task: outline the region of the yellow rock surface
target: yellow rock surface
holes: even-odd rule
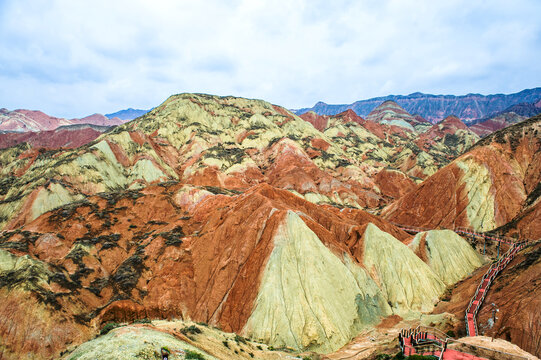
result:
[[[365,274],[363,269],[346,260],[346,264],[321,243],[319,239],[296,213],[290,211],[275,235],[274,242],[275,246],[266,266],[254,309],[243,330],[244,334],[277,347],[285,346],[322,352],[333,351],[345,344],[365,325],[373,323],[375,318],[390,313],[379,290],[372,280]]]
[[[455,162],[464,173],[460,180],[461,183],[465,184],[468,200],[466,208],[468,218],[472,227],[478,231],[487,231],[496,228],[495,215],[494,211],[495,207],[494,200],[494,195],[491,190],[492,182],[489,171],[485,165],[477,163],[472,157],[467,157]]]
[[[36,218],[40,215],[48,211],[71,202],[83,199],[85,197],[80,194],[72,194],[70,191],[60,184],[56,183],[51,183],[49,187],[40,189],[38,194],[32,205],[32,219]]]
[[[62,359],[95,360],[95,359],[106,360],[158,359],[161,358],[161,348],[166,347],[172,352],[171,359],[182,359],[180,352],[188,350],[198,352],[206,359],[217,359],[198,348],[183,341],[167,333],[142,327],[122,327],[112,330],[108,333],[95,339],[82,344],[74,351]]]
[[[479,267],[483,265],[482,257],[470,246],[468,242],[450,230],[430,230],[432,231],[418,233],[409,245],[412,250],[417,252],[422,238],[425,237],[428,264],[446,285],[451,285],[462,279]]]
[[[400,315],[406,314],[412,311],[430,311],[439,297],[445,290],[445,286],[443,282],[428,265],[423,262],[414,252],[391,235],[382,231],[376,226],[370,223],[367,227],[364,236],[364,243],[365,249],[363,262],[371,276],[381,288],[392,307],[394,312]]]

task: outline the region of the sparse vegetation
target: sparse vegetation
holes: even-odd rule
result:
[[[194,334],[200,334],[203,332],[197,326],[193,325],[190,326],[186,327],[184,327],[179,331],[185,335],[190,334],[196,335]]]
[[[111,331],[112,330],[121,326],[122,326],[121,324],[114,322],[109,322],[111,323],[107,323],[102,329],[101,328],[100,335],[104,335]]]
[[[246,344],[246,339],[243,337],[237,334],[236,334],[234,338],[235,341],[238,345],[239,341],[241,343]]]
[[[189,350],[186,350],[185,359],[192,359],[199,360],[203,360],[205,359],[203,355],[197,352]]]

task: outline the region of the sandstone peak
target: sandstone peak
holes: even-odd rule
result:
[[[354,110],[350,109],[347,109],[347,110],[338,114],[333,116],[334,118],[338,118],[343,120],[344,121],[350,121],[354,122],[358,124],[364,124],[365,120],[360,116],[356,114]]]
[[[375,108],[366,118],[366,120],[380,123],[385,124],[393,125],[402,127],[413,132],[415,132],[414,126],[419,122],[410,114],[395,102],[391,100],[387,100]]]
[[[316,114],[313,110],[308,112],[300,115],[300,118],[312,124],[316,129],[320,131],[324,131],[327,126],[328,121],[328,117],[321,115]]]
[[[438,124],[440,125],[449,126],[447,127],[451,126],[457,129],[461,129],[465,130],[468,129],[467,127],[457,116],[453,115],[449,115],[443,120]]]

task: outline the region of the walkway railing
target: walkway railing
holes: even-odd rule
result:
[[[518,240],[509,237],[488,235],[483,233],[477,232],[472,229],[461,227],[456,227],[454,230],[456,233],[480,239],[495,241],[508,244],[513,244],[517,242]]]
[[[451,229],[441,228],[443,230],[451,230],[458,234],[465,235],[474,238],[493,241],[509,244],[513,244],[519,242],[519,240],[512,238],[503,236],[499,236],[489,235],[484,233],[478,232],[470,228],[462,227],[456,227]],[[395,226],[409,233],[416,233],[428,231],[437,229],[432,228],[420,227],[401,224],[390,222]],[[531,240],[526,240],[527,242]]]
[[[466,329],[468,336],[476,336],[478,333],[478,329],[476,320],[477,314],[494,279],[507,265],[514,257],[518,251],[526,245],[526,242],[517,242],[509,249],[507,253],[502,256],[498,261],[494,262],[483,276],[474,294],[467,307],[465,315]]]
[[[433,356],[441,360],[454,359],[466,359],[481,360],[485,359],[498,360],[523,360],[528,358],[520,356],[460,341],[449,337],[440,330],[429,327],[419,326],[414,329],[402,329],[399,334],[399,342],[402,353],[406,356],[414,355]]]

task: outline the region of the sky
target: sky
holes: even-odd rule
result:
[[[511,93],[541,85],[541,0],[451,0],[447,1],[421,0],[313,0],[207,0],[103,0],[0,0],[0,106],[12,110],[19,108],[41,110],[52,116],[72,118],[97,113],[108,113],[129,107],[147,109],[158,105],[171,95],[184,92],[195,92],[263,99],[290,108],[310,107],[318,101],[330,103],[347,103],[378,96],[421,92],[437,94]]]

